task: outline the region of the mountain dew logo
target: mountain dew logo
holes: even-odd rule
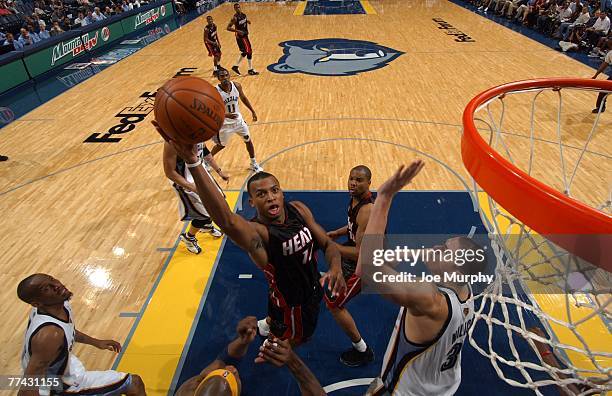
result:
[[[54,66],[57,61],[61,59],[70,54],[75,57],[85,50],[88,50],[96,46],[98,42],[98,31],[96,31],[95,36],[90,39],[89,37],[89,33],[86,33],[80,37],[77,37],[69,41],[59,43],[53,48],[52,55],[51,65]]]
[[[101,31],[102,37],[102,39],[105,43],[110,37],[110,31],[108,27],[103,27]]]
[[[161,13],[162,17],[165,13],[165,7],[156,7],[156,8],[150,10],[144,13],[137,15],[135,19],[135,25],[134,29],[136,29],[143,24],[148,25],[156,21],[160,16]],[[164,11],[160,12],[160,8]]]

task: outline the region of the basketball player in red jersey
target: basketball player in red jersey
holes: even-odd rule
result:
[[[218,37],[216,24],[214,24],[212,16],[207,16],[207,24],[204,29],[204,42],[206,47],[208,51],[208,56],[213,57],[214,69],[213,76],[217,76],[220,69],[226,70],[220,65],[221,53],[221,45]]]
[[[234,6],[235,13],[227,27],[227,31],[235,32],[237,44],[241,54],[232,69],[236,74],[241,75],[238,67],[245,56],[247,59],[249,69],[248,72],[249,75],[258,75],[259,73],[253,69],[252,62],[252,49],[248,34],[249,34],[248,25],[252,23],[247,18],[246,14],[242,13],[240,4],[236,3]]]
[[[348,187],[351,198],[348,208],[348,225],[328,233],[329,238],[336,239],[344,235],[348,236],[348,242],[338,246],[342,257],[342,267],[343,275],[347,285],[347,292],[333,298],[325,295],[326,304],[335,320],[352,342],[352,348],[342,353],[339,361],[350,367],[356,367],[374,361],[374,352],[363,340],[351,315],[344,306],[361,291],[361,279],[355,273],[361,243],[369,218],[374,199],[369,189],[371,182],[371,170],[362,164],[353,168],[350,172],[348,182]]]
[[[316,222],[312,213],[306,205],[297,201],[286,203],[278,181],[273,175],[265,172],[258,172],[250,178],[247,184],[250,204],[256,208],[257,215],[251,222],[232,212],[211,178],[199,165],[196,144],[180,144],[173,141],[154,123],[162,137],[171,144],[190,170],[195,182],[198,193],[215,223],[240,247],[248,253],[254,263],[263,271],[269,283],[268,316],[267,321],[270,326],[283,329],[281,338],[290,340],[294,346],[309,340],[316,327],[324,286],[326,282],[333,298],[345,292],[346,287],[341,268],[341,255],[336,245],[327,235],[323,228]],[[322,278],[317,267],[316,248],[323,248],[330,269]]]

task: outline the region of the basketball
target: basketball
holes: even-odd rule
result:
[[[155,99],[154,113],[156,121],[166,134],[173,140],[184,143],[198,143],[208,140],[218,133],[224,121],[225,109],[222,99],[217,89],[205,80],[195,77],[180,77],[171,79],[158,89]]]

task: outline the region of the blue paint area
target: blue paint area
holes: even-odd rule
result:
[[[277,63],[272,64],[267,67],[269,71],[282,74],[295,73],[323,76],[350,76],[384,67],[404,53],[403,52],[369,41],[338,38],[324,38],[326,39],[303,40],[292,40],[279,43],[279,46],[283,48],[283,55]]]
[[[214,359],[235,335],[235,326],[241,318],[251,315],[261,318],[267,314],[267,281],[243,251],[228,240],[221,255],[200,319],[195,328],[192,341],[188,348],[178,384],[195,375]],[[352,300],[347,307],[353,316],[364,338],[375,351],[376,361],[366,367],[349,368],[339,363],[339,354],[351,346],[349,342],[323,304],[317,329],[311,341],[296,350],[324,386],[352,379],[374,377],[378,375],[399,308],[378,296],[361,294]],[[477,228],[477,233],[482,234],[484,228],[468,194],[464,192],[402,192],[396,197],[391,210],[388,233],[467,234],[473,225]],[[243,395],[300,395],[298,386],[286,368],[278,369],[265,365],[255,365],[253,361],[262,340],[257,338],[238,367],[243,384]],[[532,395],[532,391],[511,387],[499,379],[489,362],[466,342],[463,349],[463,380],[458,395],[471,395],[481,393],[483,389],[495,389],[495,394],[510,395]],[[346,223],[346,207],[350,196],[345,192],[285,192],[285,201],[300,200],[310,207],[319,223],[327,230],[338,228]],[[333,395],[362,395],[368,387],[362,386],[337,390]],[[244,196],[242,204],[245,210],[238,212],[249,220],[255,213]],[[493,338],[497,343],[508,345],[505,332],[496,331]],[[238,274],[253,273],[253,279],[238,279]],[[486,327],[479,326],[476,333],[485,338]],[[506,354],[508,347],[495,347],[499,353]],[[326,270],[326,265],[321,257],[319,270]],[[525,344],[517,340],[518,349],[524,348]]]
[[[554,39],[526,26],[508,19],[503,16],[498,16],[493,12],[489,12],[486,14],[477,11],[477,7],[463,0],[448,0],[455,4],[479,14],[483,17],[493,21],[553,49],[560,51],[559,43],[559,39]],[[597,58],[589,58],[586,53],[578,51],[570,51],[563,54],[597,70],[602,61]]]
[[[339,15],[362,14],[366,14],[366,12],[359,1],[339,0],[319,0],[315,1],[308,1],[304,10],[304,15]]]

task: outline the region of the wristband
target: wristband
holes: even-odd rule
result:
[[[202,165],[202,159],[200,158],[194,163],[189,163],[185,162],[187,168],[195,168]]]

